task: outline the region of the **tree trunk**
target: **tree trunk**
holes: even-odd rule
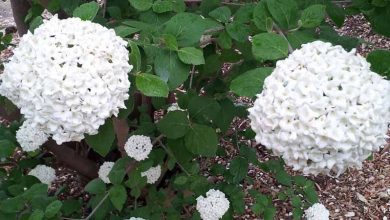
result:
[[[27,33],[28,29],[28,25],[24,22],[24,20],[27,14],[30,7],[31,7],[30,3],[26,0],[10,0],[12,10],[14,19],[16,24],[19,36],[21,36]]]

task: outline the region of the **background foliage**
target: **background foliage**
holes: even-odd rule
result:
[[[195,1],[187,2],[183,0],[109,0],[102,8],[95,2],[76,0],[51,0],[46,9],[52,13],[64,12],[68,15],[95,22],[114,29],[117,34],[127,40],[130,53],[130,62],[134,67],[129,76],[131,83],[130,98],[117,118],[109,119],[101,126],[97,135],[87,136],[82,146],[93,149],[87,152],[87,158],[100,164],[104,161],[117,161],[109,176],[111,184],[106,185],[99,179],[92,179],[85,187],[85,191],[93,195],[87,204],[80,199],[59,200],[57,196],[68,189],[66,185],[48,195],[48,186],[40,183],[35,177],[26,175],[28,170],[41,163],[49,164],[55,159],[46,153],[46,149],[28,154],[19,161],[14,161],[12,156],[18,145],[14,135],[20,124],[19,120],[0,127],[0,156],[1,160],[0,177],[0,219],[27,219],[31,220],[68,218],[121,219],[137,216],[147,219],[200,219],[199,214],[192,209],[197,197],[212,188],[218,188],[226,194],[231,204],[230,209],[223,219],[230,219],[245,212],[243,181],[254,182],[247,174],[249,163],[271,173],[283,188],[276,198],[290,201],[294,219],[300,219],[305,209],[318,200],[313,182],[302,176],[290,176],[284,169],[282,159],[258,162],[254,148],[241,140],[254,139],[254,133],[250,129],[231,132],[230,125],[235,118],[247,118],[246,106],[237,104],[235,100],[240,96],[252,98],[261,91],[263,81],[272,71],[276,61],[287,57],[289,53],[301,45],[318,39],[341,45],[348,51],[363,42],[359,39],[338,35],[324,18],[328,18],[337,26],[341,26],[346,15],[363,12],[372,24],[375,31],[386,36],[390,36],[388,19],[390,15],[390,3],[385,0],[354,0],[350,7],[344,8],[330,0],[273,0],[224,2],[220,0]],[[123,154],[122,138],[117,126],[119,119],[129,130],[128,135],[140,134],[152,137],[155,147],[147,160],[138,163]],[[255,214],[265,219],[273,219],[276,212],[272,195],[265,195],[255,190],[250,190],[249,195],[256,202],[250,207]],[[209,164],[210,158],[216,156],[226,156],[226,150],[218,144],[221,138],[231,140],[238,152],[230,162],[228,169],[217,163],[208,168],[209,178],[205,177],[201,164]],[[367,55],[374,71],[390,77],[390,51],[377,50]],[[42,13],[45,9],[38,0],[34,2],[25,19],[32,31],[43,22]],[[148,185],[140,173],[159,164],[163,167],[163,175],[156,185]],[[176,99],[181,110],[169,112],[156,122],[153,115],[156,110],[166,110]],[[0,49],[6,48],[11,42],[11,35],[0,35]],[[8,101],[2,98],[2,107]]]

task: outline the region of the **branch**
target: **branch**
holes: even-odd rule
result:
[[[85,220],[89,220],[92,216],[93,218],[93,216],[98,209],[108,197],[109,196],[109,192],[106,193],[106,194],[102,199],[92,211],[85,219]]]
[[[278,26],[278,25],[274,23],[274,27],[275,29],[279,34],[280,35],[287,41],[288,44],[288,48],[290,54],[291,53],[294,51],[291,45],[283,32]]]
[[[74,150],[63,144],[62,145],[58,145],[52,140],[50,140],[44,144],[45,147],[56,156],[57,159],[62,162],[68,167],[78,172],[82,175],[92,179],[96,178],[98,175],[98,168],[97,164],[90,160],[81,156]]]

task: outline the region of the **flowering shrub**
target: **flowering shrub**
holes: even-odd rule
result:
[[[201,1],[168,0],[90,1],[52,1],[46,9],[53,14],[65,14],[70,18],[60,19],[56,16],[44,22],[41,14],[44,8],[35,1],[25,20],[29,22],[31,32],[23,36],[0,76],[1,103],[14,102],[23,117],[0,125],[0,219],[163,219],[232,219],[244,214],[247,206],[259,219],[274,219],[278,211],[272,201],[276,198],[288,202],[294,219],[328,219],[330,214],[318,199],[313,181],[301,175],[290,175],[285,169],[285,164],[306,174],[340,174],[350,167],[360,167],[363,160],[384,143],[389,114],[389,81],[378,74],[389,77],[390,70],[389,51],[374,51],[368,55],[367,61],[352,50],[361,42],[356,39],[339,35],[324,20],[326,15],[338,26],[342,25],[345,14],[344,9],[327,0],[318,5],[316,1],[274,0],[232,2],[219,0]],[[63,196],[69,189],[56,179],[55,161],[61,162],[89,181],[84,188],[89,201]],[[243,189],[245,185],[255,180],[247,174],[250,167],[257,167],[271,174],[280,185],[277,195],[267,195],[265,189]],[[268,148],[281,159],[259,161],[256,150]],[[252,129],[233,128],[232,123],[250,118]],[[243,96],[254,100],[254,104],[238,105],[237,98]],[[230,150],[220,143],[221,139],[230,141],[234,150]],[[216,156],[230,160],[225,164],[214,163]],[[1,35],[0,45],[9,45],[10,41]],[[266,148],[254,147],[254,139]],[[254,202],[246,205],[247,198]],[[387,34],[386,29],[378,32]]]
[[[252,128],[257,134],[255,139],[260,143],[273,150],[274,154],[281,155],[286,163],[295,169],[314,174],[323,173],[328,174],[332,170],[338,176],[349,167],[361,167],[364,160],[386,143],[387,124],[382,121],[390,121],[390,82],[369,69],[370,65],[361,55],[355,55],[355,51],[347,52],[340,46],[333,46],[329,43],[317,41],[302,45],[301,49],[295,51],[284,60],[278,61],[271,75],[266,78],[262,93],[258,95],[253,108],[249,109]]]

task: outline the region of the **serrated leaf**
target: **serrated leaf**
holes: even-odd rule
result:
[[[170,1],[164,0],[166,1],[158,1],[154,2],[153,6],[152,8],[154,12],[159,13],[163,13],[168,12],[173,10],[173,4],[175,4],[171,1]]]
[[[233,176],[232,182],[234,183],[238,183],[244,179],[246,177],[249,165],[247,160],[245,158],[239,157],[235,157],[231,162],[229,167],[229,171]]]
[[[216,119],[220,110],[220,106],[217,101],[211,98],[202,96],[198,96],[191,98],[188,105],[188,110],[191,117],[199,121],[205,122],[209,122]]]
[[[111,147],[115,139],[115,134],[112,120],[111,119],[107,119],[104,125],[99,126],[98,134],[94,135],[86,135],[85,140],[89,146],[99,154],[102,156],[106,156],[111,149]]]
[[[299,30],[287,34],[287,38],[289,42],[293,49],[295,49],[300,48],[302,44],[308,43],[316,40],[314,30]]]
[[[245,24],[238,22],[233,22],[226,25],[226,30],[230,37],[235,40],[239,42],[244,42],[248,40],[248,37],[250,33],[250,31],[249,27]]]
[[[57,215],[57,213],[61,210],[62,204],[62,202],[58,200],[56,200],[52,202],[46,207],[45,213],[45,217],[50,218],[51,218]]]
[[[217,150],[218,141],[216,133],[214,129],[205,125],[193,124],[188,132],[185,137],[185,147],[191,152],[198,155],[207,156],[214,156]]]
[[[149,10],[152,6],[153,4],[153,0],[129,0],[130,3],[132,7],[133,7],[139,11],[145,11]]]
[[[96,178],[88,183],[85,187],[85,191],[92,194],[103,194],[106,190],[106,186],[104,182],[99,178]]]
[[[158,123],[156,124],[159,131],[164,134],[167,138],[176,139],[184,136],[188,131],[190,127],[190,123],[188,117],[188,113],[185,111],[172,111],[174,112],[170,112],[161,119],[160,119]]]
[[[136,84],[137,88],[141,91],[141,93],[147,96],[154,97],[168,97],[169,89],[167,84],[159,77],[158,76],[146,73],[141,73],[143,74],[138,74],[136,77]]]
[[[179,58],[183,63],[187,64],[198,65],[205,64],[204,56],[203,55],[203,51],[199,49],[192,47],[186,47],[178,50],[178,54]]]
[[[316,4],[310,6],[303,11],[301,17],[302,27],[308,28],[312,28],[320,25],[323,20],[324,20],[325,14],[325,6],[320,4]]]
[[[271,16],[268,11],[266,4],[266,1],[260,1],[255,7],[253,13],[253,21],[257,28],[261,30],[262,31],[268,31],[270,27],[268,20],[272,17]]]
[[[130,50],[131,50],[129,57],[130,62],[133,66],[133,71],[137,72],[140,71],[141,67],[141,56],[140,51],[137,44],[135,42],[131,41],[129,41]]]
[[[273,33],[262,33],[257,35],[256,34],[253,38],[252,45],[252,52],[255,58],[260,61],[265,60],[276,60],[287,56],[288,54],[288,41],[281,36]]]
[[[209,13],[209,16],[221,22],[228,22],[231,16],[231,10],[226,6],[222,6],[220,7],[215,9]]]
[[[114,185],[109,191],[109,197],[112,203],[117,210],[121,211],[127,199],[127,193],[125,187],[124,187],[121,185]]]
[[[298,8],[297,3],[293,0],[266,0],[267,7],[270,13],[274,19],[279,25],[282,29],[288,29],[293,27],[296,26],[298,18]]]
[[[178,44],[175,36],[168,34],[164,34],[162,37],[164,44],[167,48],[171,50],[176,51],[178,50]]]
[[[73,15],[74,17],[78,17],[83,20],[93,20],[97,14],[99,10],[99,6],[96,2],[92,1],[92,2],[82,4],[73,11]]]
[[[33,211],[29,217],[28,220],[42,220],[44,217],[44,212],[42,210],[38,209],[37,209]]]
[[[268,67],[264,67],[262,68],[257,68],[246,72],[233,79],[230,85],[230,90],[240,96],[254,97],[255,95],[260,93],[262,91],[263,85],[265,78],[271,74],[273,70],[273,68]]]
[[[190,67],[179,60],[178,56],[175,52],[169,51],[160,51],[160,53],[156,57],[154,61],[154,67],[155,73],[159,76],[165,81],[166,81],[170,89],[171,90],[172,90],[176,88],[182,84],[188,78],[190,70]]]

